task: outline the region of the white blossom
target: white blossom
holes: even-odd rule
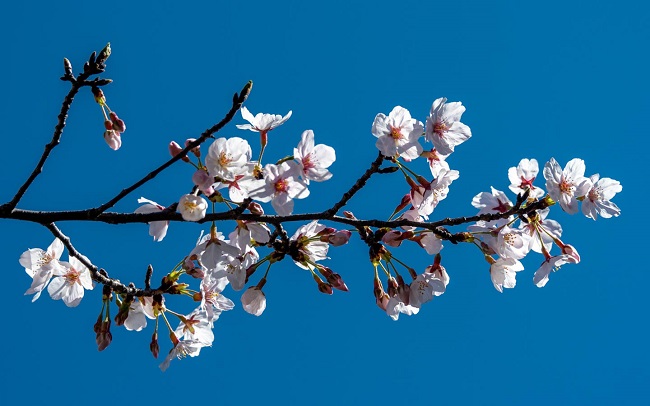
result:
[[[304,180],[307,185],[310,179],[319,182],[330,179],[333,175],[327,169],[336,159],[335,151],[332,147],[322,144],[314,145],[314,134],[312,130],[307,130],[302,133],[301,140],[294,152],[294,157],[299,164],[300,170],[300,175]]]
[[[376,145],[383,155],[390,158],[399,156],[408,161],[415,159],[422,153],[423,149],[418,140],[422,136],[423,130],[423,124],[412,118],[408,110],[400,106],[395,106],[388,116],[380,112],[374,120],[371,131],[374,136],[378,138]]]
[[[577,197],[583,196],[589,191],[591,184],[590,180],[584,176],[585,169],[585,165],[583,160],[576,158],[568,162],[563,171],[555,159],[551,158],[545,165],[543,174],[546,180],[546,188],[550,196],[553,200],[558,201],[563,210],[570,214],[575,214],[578,210],[578,202]]]
[[[178,204],[178,210],[181,214],[183,219],[186,221],[199,221],[205,217],[208,205],[207,201],[201,197],[197,196],[193,194],[186,194],[181,197]]]
[[[169,221],[154,221],[149,223],[149,235],[153,237],[154,241],[158,242],[163,240],[166,235],[168,229]],[[166,208],[146,198],[142,197],[138,199],[138,203],[145,204],[135,210],[135,213],[154,213],[163,211]]]
[[[583,214],[587,217],[595,220],[599,214],[602,218],[609,218],[619,216],[620,210],[617,205],[610,201],[616,194],[622,191],[622,187],[619,181],[609,178],[605,178],[599,179],[599,175],[595,174],[590,177],[591,187],[586,194],[581,207]]]
[[[471,137],[471,129],[467,126],[459,121],[466,108],[460,102],[454,102],[446,103],[447,98],[439,98],[433,102],[429,116],[426,121],[426,129],[425,136],[426,140],[432,142],[439,153],[447,155],[451,154],[456,146],[464,142]]]

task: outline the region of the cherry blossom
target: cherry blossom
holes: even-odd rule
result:
[[[294,205],[293,199],[302,199],[309,196],[309,191],[304,181],[298,178],[299,172],[298,163],[291,161],[289,162],[282,162],[280,165],[268,164],[264,167],[264,183],[249,191],[249,197],[262,202],[266,202],[271,201],[273,207],[279,215],[288,215],[292,213]]]
[[[446,161],[446,158],[450,155],[441,153],[434,148],[429,151],[422,152],[422,156],[426,157],[428,162],[431,173],[433,177],[438,177],[442,170],[449,171],[450,169],[449,165]]]
[[[143,303],[147,299],[143,298],[134,298],[129,307],[128,315],[124,323],[125,328],[130,331],[140,331],[147,326],[146,318],[155,319],[152,311],[148,312],[145,310],[145,306]],[[149,302],[152,302],[152,298],[148,298]],[[151,309],[151,303],[148,304]]]
[[[335,151],[332,147],[322,144],[314,145],[314,134],[312,130],[307,130],[302,133],[301,140],[294,152],[294,158],[298,161],[300,169],[300,175],[308,185],[310,180],[321,182],[329,179],[333,176],[327,169],[336,159]]]
[[[320,240],[317,235],[326,228],[323,224],[319,224],[317,220],[311,222],[298,228],[290,240],[295,248],[296,256],[291,256],[295,264],[304,269],[312,269],[311,265],[321,260],[327,259],[327,254],[329,247],[328,243]]]
[[[431,182],[425,182],[421,181],[419,186],[411,189],[411,200],[413,205],[417,210],[419,214],[426,218],[431,214],[439,202],[447,197],[449,191],[449,187],[453,181],[459,178],[459,172],[456,170],[447,171],[443,169],[440,172],[438,177]]]
[[[511,228],[507,224],[501,228],[497,237],[496,248],[496,252],[503,257],[517,259],[522,259],[527,255],[530,249],[530,240],[531,236],[527,233],[520,229]]]
[[[408,161],[415,159],[422,153],[423,149],[418,140],[422,136],[423,130],[423,124],[412,118],[408,110],[400,106],[395,106],[388,116],[380,112],[374,120],[371,131],[374,136],[378,138],[376,146],[384,156],[391,158],[399,156]]]
[[[534,273],[533,281],[537,287],[544,287],[548,282],[551,271],[556,271],[563,265],[567,263],[575,263],[575,258],[565,254],[555,256],[548,256],[537,271]]]
[[[558,201],[563,210],[570,214],[575,214],[578,210],[578,202],[577,197],[583,196],[588,192],[591,187],[591,183],[589,179],[584,176],[585,169],[585,165],[583,160],[575,158],[568,162],[563,171],[555,159],[551,157],[551,160],[545,165],[543,174],[546,180],[546,188],[550,196],[553,200]]]
[[[480,193],[475,196],[472,201],[472,205],[479,210],[478,214],[491,213],[503,213],[509,210],[513,207],[512,203],[505,194],[504,192],[498,190],[491,186],[491,193],[483,192]]]
[[[92,290],[94,286],[91,277],[90,272],[86,266],[75,257],[70,257],[68,262],[61,262],[61,267],[54,268],[53,273],[54,277],[48,287],[48,292],[53,300],[57,300],[62,299],[66,306],[71,307],[76,307],[80,302],[84,295],[84,289]]]
[[[537,159],[528,159],[524,158],[519,162],[518,166],[509,168],[508,173],[508,177],[511,183],[509,189],[516,194],[523,194],[526,190],[530,190],[529,194],[529,198],[541,198],[544,194],[544,190],[533,185],[533,182],[537,177],[539,170]]]
[[[24,295],[33,294],[32,303],[39,298],[43,290],[50,281],[55,268],[60,266],[59,259],[63,253],[64,247],[63,243],[57,238],[51,243],[45,251],[39,248],[35,249],[29,249],[22,254],[19,259],[19,263],[24,267],[27,274],[33,279],[30,287]]]
[[[496,290],[503,294],[503,288],[514,288],[516,285],[516,272],[522,271],[524,268],[522,264],[516,259],[512,258],[504,258],[502,257],[496,260],[492,260],[490,271],[491,279]]]
[[[237,175],[245,173],[248,169],[247,165],[251,159],[252,151],[248,141],[238,137],[232,137],[230,138],[217,138],[210,146],[205,161],[206,166],[210,175],[211,176],[230,181],[234,180]]]
[[[166,235],[168,229],[169,221],[154,221],[149,223],[149,235],[153,237],[154,241],[159,242],[163,240]],[[161,212],[166,208],[153,201],[142,197],[138,199],[138,203],[143,204],[144,205],[136,209],[134,213],[150,213]]]
[[[284,117],[280,115],[257,113],[254,117],[245,106],[241,106],[241,112],[242,118],[249,122],[250,124],[236,125],[237,128],[257,132],[267,132],[281,125],[291,117],[293,111],[289,111]]]
[[[439,98],[434,101],[431,108],[429,116],[426,121],[426,129],[425,136],[426,140],[432,142],[439,153],[447,155],[451,154],[456,146],[464,142],[471,137],[471,131],[468,126],[460,122],[460,118],[465,111],[465,108],[461,102],[454,102],[446,103],[447,98]]]
[[[214,321],[222,311],[228,311],[234,309],[234,303],[229,299],[222,295],[222,291],[228,284],[227,278],[219,277],[215,275],[208,274],[201,282],[201,303],[200,308],[206,312],[208,321]]]
[[[520,227],[519,228],[530,235],[530,249],[535,252],[542,253],[544,249],[547,252],[551,250],[553,243],[553,238],[559,238],[562,234],[562,227],[557,221],[546,218],[550,211],[549,207],[537,212],[536,215],[530,217],[528,223],[521,222]]]
[[[199,221],[205,217],[208,205],[206,201],[201,197],[197,196],[193,194],[187,194],[182,196],[179,200],[178,206],[178,210],[182,216],[185,221]]]
[[[161,363],[159,367],[163,372],[167,370],[171,362],[174,358],[181,359],[185,358],[187,356],[194,357],[199,355],[201,348],[207,346],[198,339],[194,339],[192,340],[182,340],[177,342],[177,343],[167,356],[165,360]]]
[[[431,300],[436,296],[439,296],[446,291],[446,287],[449,282],[449,277],[443,266],[436,273],[432,268],[428,267],[424,273],[418,275],[416,279],[410,284],[410,304],[413,306],[420,307]]]
[[[212,319],[209,318],[207,312],[199,307],[182,319],[175,332],[176,338],[192,341],[197,341],[206,346],[211,346],[214,340],[214,334],[212,330],[213,326]]]
[[[610,178],[605,178],[599,179],[599,175],[595,174],[590,177],[591,187],[586,194],[581,207],[583,214],[587,217],[595,220],[599,214],[602,218],[609,218],[618,216],[620,213],[618,206],[610,201],[616,194],[622,191],[622,187],[618,181]]]
[[[261,289],[256,286],[247,289],[241,297],[242,305],[245,311],[251,314],[256,316],[260,316],[264,311],[266,307],[266,298],[264,293]]]

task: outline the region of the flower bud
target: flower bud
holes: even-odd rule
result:
[[[376,299],[376,303],[378,307],[379,307],[384,311],[386,311],[387,306],[390,299],[389,297],[383,289],[381,282],[377,276],[375,276],[374,283],[374,288],[373,292]]]
[[[113,130],[108,130],[104,132],[104,137],[105,141],[110,148],[114,150],[118,150],[121,147],[122,143],[120,135],[117,131]]]
[[[207,196],[211,196],[215,192],[212,186],[215,182],[214,181],[214,177],[210,176],[206,169],[197,169],[192,176],[192,180],[195,185],[198,186],[201,191]]]
[[[110,326],[111,322],[110,319],[106,318],[101,323],[96,334],[96,342],[98,346],[98,351],[102,351],[107,348],[110,344],[112,340],[112,335],[110,331]]]
[[[351,236],[351,231],[347,230],[339,230],[334,233],[330,235],[329,234],[328,241],[332,246],[339,246],[347,244]]]
[[[171,156],[173,157],[177,155],[183,151],[183,147],[182,149],[179,144],[174,141],[171,141],[169,145],[169,151]],[[186,155],[181,158],[184,162],[190,162],[190,160]]]
[[[96,63],[99,64],[104,64],[111,54],[111,51],[110,42],[101,50],[96,59]]]
[[[113,126],[113,129],[121,133],[125,132],[126,128],[125,122],[121,119],[115,113],[111,111],[109,114],[109,116]]]
[[[265,295],[262,290],[257,287],[249,287],[241,297],[242,305],[245,311],[256,316],[260,316],[266,308],[266,300]]]
[[[251,202],[248,206],[248,210],[253,214],[258,215],[263,215],[264,213],[264,211],[262,207],[259,203],[255,202]]]
[[[159,352],[158,336],[157,332],[154,332],[149,346],[151,352],[154,357],[154,358],[158,358]]]
[[[66,58],[64,58],[64,71],[66,76],[72,76],[73,74],[71,62]]]

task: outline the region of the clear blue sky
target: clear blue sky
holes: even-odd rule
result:
[[[69,57],[77,73],[88,55],[110,41],[113,47],[107,75],[116,82],[105,89],[110,106],[128,123],[122,149],[116,153],[103,144],[101,113],[87,90],[78,96],[61,144],[19,207],[47,210],[94,207],[167,159],[167,142],[195,136],[218,120],[229,107],[231,96],[251,78],[256,83],[247,105],[252,112],[284,113],[293,109],[293,117],[272,135],[267,157],[281,157],[291,152],[303,130],[314,129],[317,142],[333,146],[338,153],[331,182],[311,185],[312,198],[295,203],[297,212],[325,209],[377,156],[370,128],[375,115],[401,104],[423,121],[434,99],[444,96],[468,106],[463,119],[474,134],[449,160],[461,175],[433,217],[473,215],[472,196],[493,186],[507,191],[507,169],[523,158],[536,158],[542,164],[553,156],[563,165],[574,156],[586,160],[587,172],[620,180],[624,191],[614,199],[622,210],[620,218],[594,221],[553,210],[551,216],[564,226],[563,239],[579,248],[583,262],[559,270],[543,290],[534,286],[531,278],[542,257],[527,257],[516,288],[500,294],[493,289],[486,264],[474,248],[444,244],[443,261],[452,279],[447,292],[416,315],[393,322],[374,305],[371,268],[363,245],[358,241],[330,251],[329,266],[343,275],[351,292],[320,295],[308,274],[287,262],[273,268],[266,288],[268,308],[260,319],[243,312],[237,293],[225,292],[239,305],[216,323],[214,348],[204,349],[200,357],[175,362],[164,375],[147,349],[153,326],[138,334],[113,327],[113,344],[98,354],[92,328],[101,306],[101,290],[88,293],[78,308],[69,309],[45,295],[33,305],[23,294],[30,282],[17,260],[27,247],[47,247],[53,237],[38,225],[1,221],[5,289],[0,299],[4,314],[2,394],[5,401],[107,403],[127,399],[209,401],[219,404],[359,404],[404,402],[410,404],[644,404],[650,396],[645,243],[639,224],[644,217],[649,99],[648,10],[641,1],[591,2],[587,7],[558,2],[409,1],[341,2],[209,2],[187,6],[168,1],[65,3],[38,2],[5,4],[0,32],[4,156],[0,163],[0,201],[7,201],[32,169],[51,134],[67,84],[60,81],[63,57]],[[151,243],[146,225],[60,224],[61,228],[92,261],[123,281],[140,283],[149,262],[160,276],[190,250],[201,228],[193,224],[173,224],[163,243]],[[404,192],[398,174],[374,180],[348,206],[360,217],[386,216]],[[168,205],[188,190],[190,167],[180,164],[121,202],[115,209],[132,212],[140,195]],[[432,260],[421,251],[406,248],[395,253],[420,270]],[[221,134],[258,139],[233,127],[244,120],[239,117]],[[177,308],[191,310],[192,304],[178,302]],[[161,357],[171,346],[161,340]]]

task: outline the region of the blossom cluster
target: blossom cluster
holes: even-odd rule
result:
[[[443,97],[433,102],[428,116],[423,122],[413,118],[408,110],[398,105],[388,114],[377,114],[370,129],[382,162],[390,166],[372,173],[400,172],[405,182],[401,198],[386,222],[400,222],[394,227],[373,227],[363,224],[352,212],[344,211],[345,218],[329,215],[301,224],[290,237],[281,223],[294,213],[295,201],[309,196],[312,182],[325,182],[333,177],[329,169],[336,159],[335,149],[325,144],[316,144],[314,130],[304,130],[290,156],[263,164],[270,133],[288,121],[292,115],[253,114],[242,105],[240,115],[248,123],[236,125],[238,129],[259,134],[260,150],[256,156],[246,137],[219,137],[202,149],[201,140],[187,139],[184,147],[174,141],[169,143],[169,154],[193,167],[187,178],[189,193],[183,194],[176,203],[166,206],[141,196],[134,213],[145,214],[178,212],[184,221],[205,223],[208,210],[218,204],[232,214],[232,228],[211,226],[163,278],[160,287],[135,293],[113,292],[111,287],[104,284],[101,311],[95,327],[98,348],[103,351],[112,341],[110,307],[114,298],[119,309],[114,322],[130,331],[144,331],[150,319],[156,322],[149,349],[156,358],[159,354],[159,328],[167,327],[172,347],[160,367],[164,371],[174,358],[193,357],[214,342],[214,325],[223,312],[233,310],[235,303],[222,294],[227,287],[242,292],[240,300],[245,313],[262,316],[268,302],[264,290],[272,266],[288,257],[315,281],[318,292],[349,291],[341,275],[322,263],[327,260],[330,248],[346,245],[355,231],[369,248],[369,258],[374,274],[372,291],[377,306],[392,319],[417,314],[424,304],[445,293],[451,278],[442,264],[443,239],[474,244],[488,263],[492,283],[497,291],[516,286],[516,274],[524,269],[521,260],[533,251],[544,257],[532,280],[540,288],[547,284],[550,273],[565,264],[579,264],[580,256],[573,246],[562,241],[562,226],[549,217],[551,207],[557,203],[568,214],[582,213],[590,219],[617,217],[621,210],[610,200],[623,189],[618,181],[595,174],[586,178],[584,160],[572,158],[563,169],[552,157],[543,167],[544,190],[537,181],[539,170],[537,159],[524,159],[508,170],[509,190],[516,195],[515,203],[501,190],[479,193],[471,200],[479,219],[464,231],[452,235],[445,227],[434,227],[427,222],[440,203],[448,196],[452,183],[460,178],[460,172],[450,167],[449,158],[457,148],[473,136],[469,126],[460,121],[466,109],[461,102],[449,102]],[[27,291],[36,301],[46,288],[53,300],[61,299],[68,307],[78,306],[86,290],[93,289],[99,270],[85,257],[72,253],[68,261],[60,261],[65,244],[57,237],[47,249],[28,249],[18,259],[33,282]],[[108,106],[102,91],[93,87],[94,98],[103,110],[105,130],[104,139],[113,150],[119,149],[126,126]],[[433,258],[420,273],[394,254],[405,240],[415,244]],[[185,295],[199,303],[190,313],[172,310],[166,300],[167,295]],[[170,219],[149,222],[149,235],[158,243],[168,235]],[[334,228],[322,223],[330,220],[354,225],[352,230]],[[427,176],[420,175],[412,166],[416,160],[426,164]],[[264,203],[269,203],[278,216],[265,216]],[[350,196],[366,184],[358,183],[348,192]],[[254,283],[249,281],[264,267],[264,274]],[[265,247],[271,251],[265,256],[257,251]],[[169,318],[179,319],[175,329]],[[190,282],[198,283],[196,291],[190,287]],[[551,255],[555,245],[560,252]]]

